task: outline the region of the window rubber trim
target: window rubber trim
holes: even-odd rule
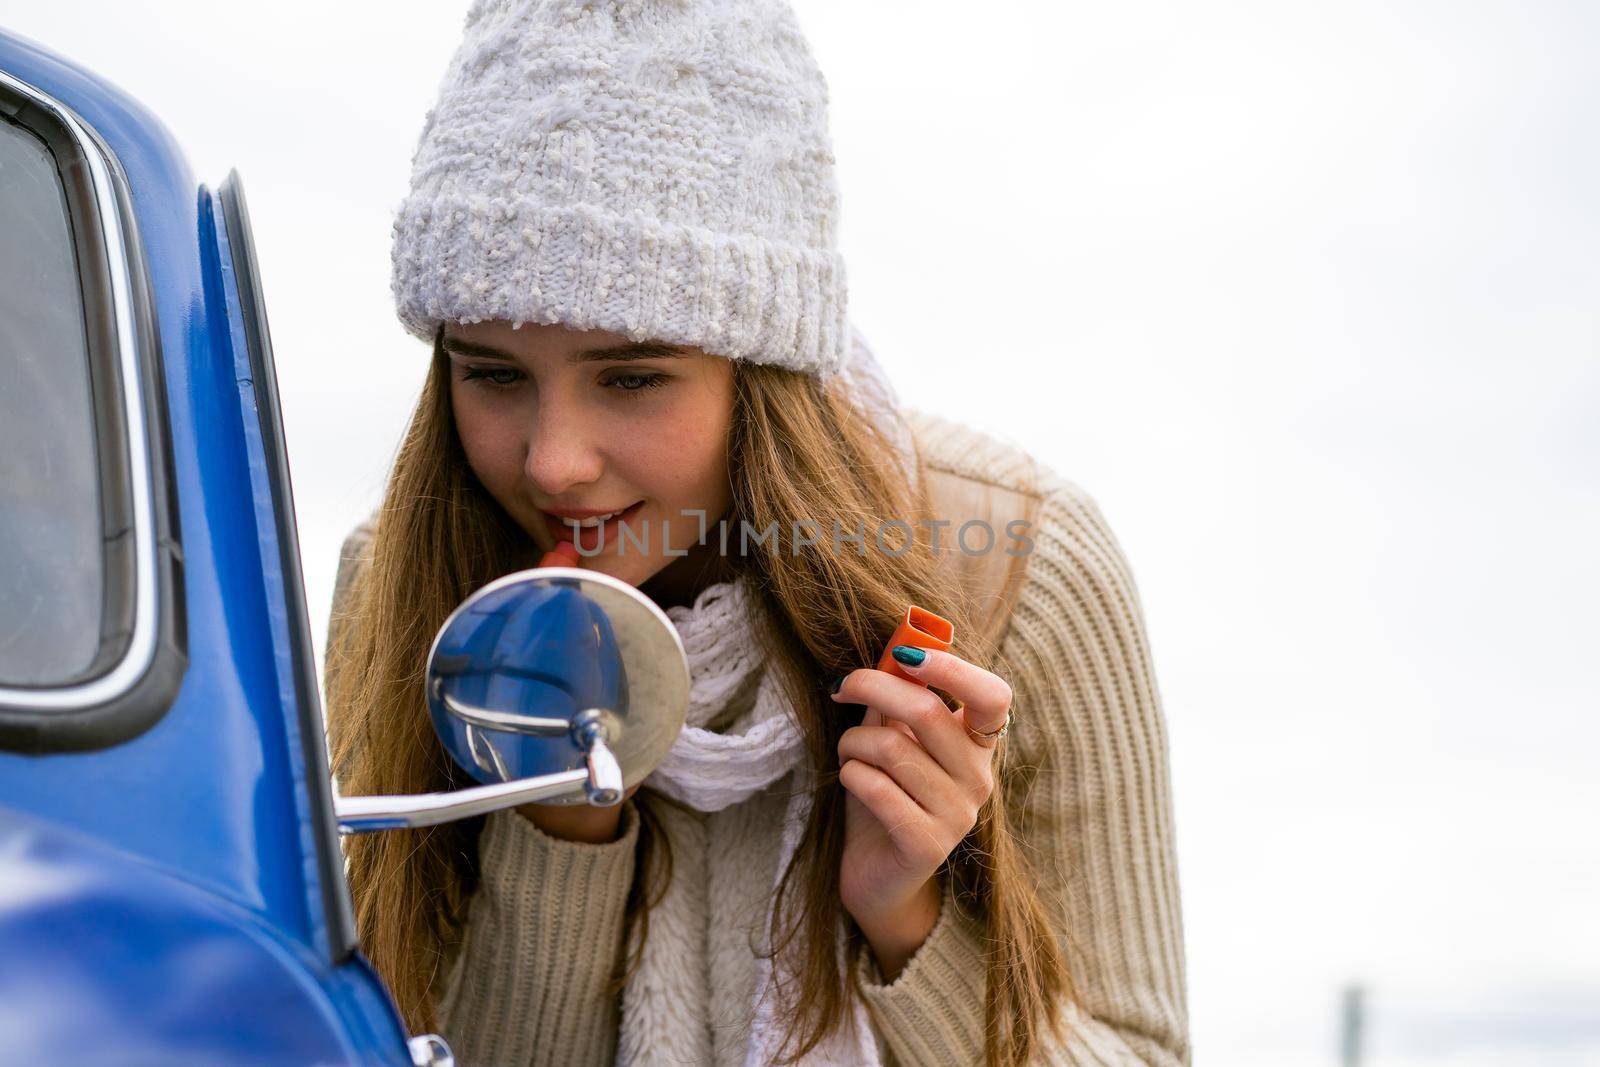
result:
[[[183,565],[161,351],[147,261],[139,235],[126,176],[112,152],[87,123],[62,102],[0,70],[0,118],[41,139],[54,158],[67,202],[84,308],[98,464],[107,594],[102,614],[100,653],[78,678],[47,686],[0,685],[0,748],[32,754],[102,749],[123,743],[149,730],[173,704],[188,664]]]

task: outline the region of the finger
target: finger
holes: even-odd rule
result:
[[[935,867],[949,855],[950,848],[944,847],[931,819],[887,774],[870,764],[853,759],[841,766],[839,777],[841,785],[861,802],[886,830],[907,867],[922,866]]]
[[[966,706],[966,724],[976,731],[985,733],[997,730],[1004,724],[1013,700],[1012,688],[1004,679],[952,653],[933,649],[912,649],[923,654],[922,662],[918,665],[902,662],[897,656],[896,665],[918,681],[950,694]]]
[[[986,736],[971,725],[971,721],[968,717],[966,707],[964,706],[956,711],[970,739],[977,745],[992,755],[1000,743],[1000,734],[994,731],[988,731]],[[1007,718],[1002,720],[1002,726],[1009,721],[1009,711]]]
[[[833,697],[836,701],[866,704],[903,730],[908,730],[918,743],[969,792],[986,794],[989,787],[989,766],[993,751],[974,740],[964,727],[960,716],[952,713],[938,696],[925,687],[876,669],[863,669],[851,673]]]
[[[966,816],[970,802],[956,781],[919,743],[896,730],[881,726],[859,726],[844,732],[837,747],[841,765],[851,759],[862,760],[885,772],[926,812],[941,821],[958,821]]]
[[[884,719],[880,712],[870,706],[865,706],[861,725],[872,726],[892,725],[896,730],[911,738],[915,738],[914,732],[906,725]],[[834,690],[836,702],[844,704],[864,702],[838,698],[838,694],[845,691],[845,686],[849,685],[849,679],[858,674],[867,673],[883,673],[867,668],[861,668],[840,677],[838,686]]]

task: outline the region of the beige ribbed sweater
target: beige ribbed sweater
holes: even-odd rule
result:
[[[1183,947],[1164,723],[1137,591],[1127,561],[1094,501],[1083,490],[1009,446],[940,417],[907,412],[927,466],[1007,490],[1043,494],[1023,581],[1000,644],[1016,699],[1011,741],[1013,766],[1036,769],[1008,787],[1017,828],[1059,922],[1077,1000],[1066,1008],[1069,1040],[1040,1061],[1065,1064],[1180,1064],[1189,1062]],[[489,816],[480,842],[481,884],[470,906],[468,928],[439,1002],[441,1028],[462,1065],[611,1065],[616,1055],[620,1011],[603,990],[623,947],[624,903],[632,879],[639,822],[632,799],[624,807],[620,838],[598,845],[555,839],[511,811]],[[715,1067],[741,1065],[756,965],[747,939],[764,918],[773,880],[785,782],[713,816],[691,816],[681,831],[709,835],[710,854],[740,860],[674,874],[695,880],[710,902],[708,972],[688,995],[709,1000]],[[983,937],[982,925],[955,904],[947,887],[942,912],[929,937],[893,982],[884,985],[865,953],[862,976],[884,1063],[904,1066],[982,1063]],[[365,526],[347,540],[335,594],[335,614],[365,554]],[[740,708],[732,708],[728,728],[738,728]]]

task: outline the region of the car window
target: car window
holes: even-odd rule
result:
[[[71,219],[55,159],[46,144],[23,127],[0,119],[0,633],[0,685],[57,686],[85,677],[101,658],[107,586],[89,352]]]

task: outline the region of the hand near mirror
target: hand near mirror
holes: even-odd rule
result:
[[[623,801],[607,807],[599,807],[588,804],[575,804],[565,805],[532,803],[519,806],[516,810],[547,834],[558,839],[595,844],[611,843],[617,840],[623,805],[641,786],[636,785],[624,791]]]
[[[858,669],[845,676],[831,698],[837,702],[867,705],[862,724],[844,731],[839,742],[840,781],[847,792],[844,849],[840,871],[840,898],[872,948],[885,981],[891,981],[931,933],[940,911],[941,889],[936,876],[953,850],[976,824],[978,814],[994,789],[993,763],[999,730],[1008,718],[1013,692],[1005,680],[950,652],[898,646],[895,659],[913,682],[878,669]],[[953,713],[928,686],[936,687],[965,705]]]

